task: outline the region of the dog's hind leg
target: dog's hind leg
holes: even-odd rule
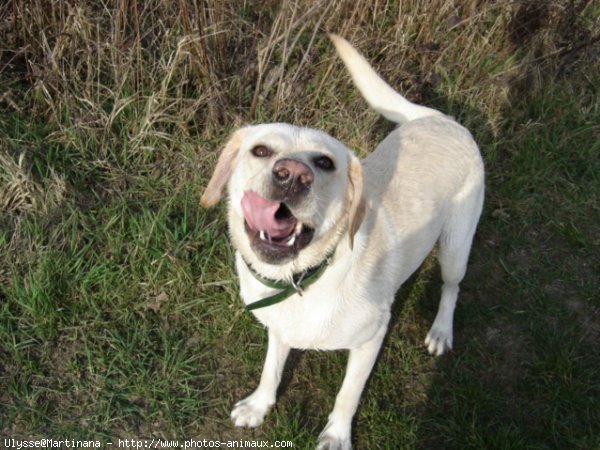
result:
[[[329,416],[328,423],[320,435],[318,441],[317,450],[351,450],[351,423],[358,406],[361,394],[378,355],[387,327],[387,321],[372,339],[361,346],[350,350],[346,373],[340,390],[337,395],[334,407]]]
[[[256,390],[249,396],[236,404],[231,414],[231,417],[237,427],[257,427],[262,423],[265,415],[275,402],[276,396],[276,392],[280,382],[285,362],[290,351],[290,347],[281,342],[272,332],[269,332],[268,348],[265,362],[259,384]]]
[[[447,349],[451,350],[453,343],[453,321],[455,308],[459,291],[459,284],[465,276],[470,251],[473,238],[482,206],[483,192],[482,190],[475,193],[470,201],[458,208],[447,223],[443,230],[439,240],[438,259],[440,264],[443,283],[440,303],[435,320],[425,340],[429,353],[439,356]]]

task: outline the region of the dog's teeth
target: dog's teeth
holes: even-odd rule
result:
[[[264,230],[260,230],[259,236],[261,240],[265,241],[267,240],[266,238],[266,234]]]
[[[295,228],[295,230],[294,234],[297,235],[301,234],[303,225],[302,224],[301,222],[298,222]]]
[[[287,241],[286,245],[290,247],[295,243],[296,235],[292,235],[292,237]]]

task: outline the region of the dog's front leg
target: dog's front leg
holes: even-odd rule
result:
[[[340,390],[336,398],[335,404],[325,428],[319,437],[317,450],[351,450],[351,422],[358,406],[363,389],[374,365],[386,331],[386,327],[382,327],[378,332],[375,337],[361,346],[350,350],[346,373]]]
[[[269,330],[268,346],[266,358],[259,385],[255,391],[249,396],[236,404],[231,414],[231,417],[237,427],[257,427],[262,423],[265,415],[269,409],[275,402],[277,389],[279,385],[285,362],[291,348],[282,342]]]

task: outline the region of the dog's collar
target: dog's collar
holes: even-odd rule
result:
[[[244,260],[245,264],[254,278],[266,286],[276,289],[280,289],[281,291],[273,295],[264,298],[250,304],[246,305],[246,310],[250,311],[256,309],[273,305],[278,303],[288,298],[293,294],[297,293],[301,296],[304,290],[319,279],[332,260],[332,254],[323,260],[320,264],[293,276],[291,283],[283,281],[272,280],[264,277],[259,274]]]

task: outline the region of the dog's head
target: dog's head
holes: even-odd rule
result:
[[[230,138],[220,156],[212,177],[201,199],[201,204],[206,207],[217,204],[227,184],[229,193],[229,226],[233,243],[248,263],[265,276],[276,279],[286,278],[321,262],[339,243],[343,235],[348,234],[350,247],[363,216],[362,187],[362,169],[359,161],[343,144],[321,131],[284,124],[265,124],[240,128]]]

